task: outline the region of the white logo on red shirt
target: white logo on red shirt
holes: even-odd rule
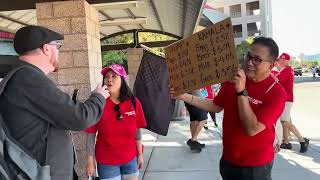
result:
[[[250,102],[256,105],[261,104],[262,104],[262,101],[252,98],[248,96],[248,98],[249,102]]]
[[[128,111],[130,112],[126,112],[124,113],[128,116],[132,116],[136,114],[135,111]]]

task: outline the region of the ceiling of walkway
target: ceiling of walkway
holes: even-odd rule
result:
[[[177,38],[183,38],[189,36],[194,33],[201,17],[204,0],[86,0],[98,10],[98,16],[101,26],[101,38],[127,31],[136,29],[139,30],[151,30],[156,32],[165,33]],[[0,30],[14,33],[23,26],[28,25],[36,25],[37,21],[36,16],[35,3],[48,2],[52,2],[53,0],[6,0],[2,2],[0,8]]]

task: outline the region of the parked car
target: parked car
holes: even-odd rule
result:
[[[298,76],[302,76],[302,72],[303,74],[302,69],[301,67],[296,67],[292,69],[294,69],[294,75],[296,76],[300,75]]]

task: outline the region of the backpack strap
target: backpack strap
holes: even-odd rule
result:
[[[274,80],[273,84],[271,84],[271,85],[267,90],[265,93],[266,95],[278,82],[279,84],[279,80],[276,76],[272,76]]]
[[[5,151],[7,154],[14,163],[27,175],[33,180],[49,180],[51,179],[50,172],[50,166],[43,166],[43,167],[33,158],[25,151],[23,147],[20,147],[13,137],[11,137],[9,129],[8,129],[3,120],[1,114],[0,115],[0,133],[1,141],[0,145],[1,151],[1,155],[4,155]],[[18,71],[22,69],[28,67],[26,66],[20,66],[10,71],[3,79],[0,83],[0,98],[6,86],[6,85],[12,76]]]
[[[21,147],[16,144],[18,144],[10,135],[1,117],[0,116],[1,132],[1,142],[3,142],[2,146],[4,151],[7,152],[7,156],[29,177],[34,180],[49,180],[51,179],[50,174],[50,166],[43,166],[43,167],[33,158],[27,153]]]
[[[0,154],[3,158],[4,157],[5,149],[6,146],[8,146],[4,143],[8,141],[8,138],[6,134],[5,129],[6,128],[4,123],[3,122],[1,114],[0,115],[0,150]],[[24,68],[22,67],[20,67],[10,71],[2,80],[0,84],[0,98],[2,93],[3,92],[6,85],[8,81],[13,75],[16,72],[20,69]],[[1,174],[7,179],[9,179],[10,175],[7,173],[8,171],[5,166],[2,165],[2,163],[7,163],[5,162],[1,162],[0,169]],[[10,142],[9,143],[10,145]],[[6,169],[3,169],[4,168]]]
[[[1,124],[0,125],[0,157],[1,155],[0,162],[0,176],[1,174],[0,179],[1,177],[6,179],[9,180],[10,174],[8,174],[9,170],[4,158],[4,143],[7,137],[1,125]],[[1,123],[2,119],[1,113],[0,115],[0,123]],[[5,177],[2,177],[3,176]]]
[[[273,144],[275,153],[278,153],[280,149],[278,148],[280,148],[279,144],[281,144],[282,135],[280,135],[276,132],[279,132],[277,131],[277,127],[282,129],[281,126],[282,128],[281,122],[279,125],[280,118],[279,116],[279,118],[274,125],[275,135],[274,143]],[[267,94],[275,85],[279,83],[279,80],[277,76],[272,76],[274,80],[273,84],[271,84],[269,88],[267,90],[265,94]],[[281,129],[280,134],[282,131]]]
[[[26,66],[22,66],[18,67],[10,71],[2,80],[0,84],[0,96],[4,90],[4,89],[6,85],[9,80],[15,73],[23,68],[28,67]]]

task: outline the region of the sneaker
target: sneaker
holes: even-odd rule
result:
[[[197,143],[195,142],[197,141],[192,141],[190,138],[187,142],[187,144],[193,152],[197,152],[200,153],[202,149],[200,145]]]
[[[280,148],[285,149],[290,149],[291,151],[292,147],[291,143],[285,144],[287,143],[282,143],[280,146]]]
[[[305,141],[304,142],[300,142],[301,147],[300,151],[301,153],[305,153],[308,149],[309,143],[310,140],[306,138],[304,138]]]
[[[188,146],[192,146],[192,140],[190,139],[186,142]]]
[[[198,147],[199,145],[202,149],[205,148],[205,144],[203,144],[197,141],[194,142],[198,144]]]

